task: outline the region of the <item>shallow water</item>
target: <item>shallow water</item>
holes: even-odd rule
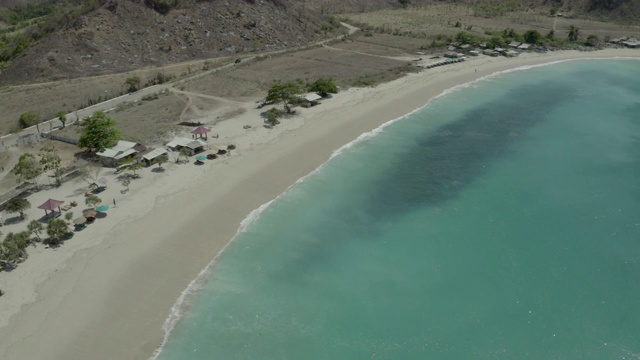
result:
[[[225,250],[203,288],[188,303],[188,309],[170,337],[158,359],[608,359],[640,358],[640,173],[640,61],[593,60],[568,62],[495,76],[439,98],[420,111],[385,128],[379,135],[354,145],[278,199]]]

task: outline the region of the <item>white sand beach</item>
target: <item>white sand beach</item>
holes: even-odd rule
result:
[[[543,54],[524,54],[516,58],[482,56],[460,63],[430,69],[372,88],[358,88],[344,91],[312,108],[299,110],[299,116],[285,120],[273,129],[265,129],[254,102],[243,104],[247,111],[236,117],[217,124],[214,130],[221,137],[207,140],[210,146],[234,144],[238,147],[232,154],[200,165],[167,163],[161,173],[148,168],[140,171],[141,179],[132,181],[129,192],[122,193],[123,187],[117,183],[112,170],[103,172],[110,185],[100,196],[107,205],[113,206],[112,198],[118,203],[101,218],[56,249],[32,248],[29,259],[12,272],[0,273],[0,287],[7,292],[0,299],[0,358],[4,360],[77,359],[149,359],[165,338],[164,324],[184,290],[232,239],[243,221],[252,211],[275,198],[298,180],[328,160],[335,150],[387,122],[413,111],[448,89],[508,69],[579,58],[640,57],[640,50],[608,49],[595,52],[562,51]],[[35,207],[49,198],[81,203],[71,211],[80,217],[87,183],[76,179],[52,191],[42,191],[31,196],[30,220],[45,214]]]

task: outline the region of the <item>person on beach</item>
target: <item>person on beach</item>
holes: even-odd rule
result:
[[[114,197],[113,200],[113,206],[116,207],[116,201]]]

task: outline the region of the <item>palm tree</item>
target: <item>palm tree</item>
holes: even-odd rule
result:
[[[35,235],[39,242],[40,240],[41,242],[40,232],[41,234],[43,230],[44,232],[44,226],[40,222],[36,220],[32,220],[28,225],[28,230],[34,235]]]
[[[188,162],[189,160],[189,158],[192,154],[192,150],[188,148],[184,147],[180,149],[179,153],[179,157],[183,157],[187,160],[184,161]]]
[[[579,30],[576,26],[572,25],[570,25],[568,33],[568,39],[573,42],[573,41],[577,41],[579,34]]]
[[[102,201],[98,196],[91,194],[85,197],[85,204],[90,207],[92,208],[102,202]]]
[[[159,168],[162,168],[162,164],[168,162],[169,158],[167,154],[162,154],[155,158],[155,162],[157,163]]]
[[[68,224],[64,220],[60,219],[50,219],[47,226],[47,233],[49,236],[49,240],[52,245],[58,245],[61,241],[68,230]]]

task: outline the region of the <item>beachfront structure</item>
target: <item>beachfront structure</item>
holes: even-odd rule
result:
[[[527,43],[524,43],[520,44],[517,48],[517,49],[522,50],[529,50],[529,49],[531,46],[532,45]]]
[[[102,151],[97,153],[96,155],[100,156],[102,163],[106,166],[117,166],[120,161],[126,158],[133,157],[138,153],[142,151],[146,150],[146,147],[138,143],[131,142],[127,141],[119,140],[116,146]]]
[[[57,200],[53,199],[49,199],[42,204],[43,205],[38,206],[39,209],[43,209],[45,212],[45,216],[50,217],[56,217],[60,215],[61,213],[60,205],[61,205],[66,201]],[[55,211],[56,207],[58,210],[57,214]],[[46,212],[51,210],[51,213]]]
[[[156,148],[147,153],[142,156],[142,160],[148,165],[151,165],[156,158],[160,156],[168,153],[168,151],[164,148]]]
[[[193,140],[195,139],[190,139],[182,137],[176,137],[171,141],[165,145],[172,150],[178,151],[183,148],[191,149],[191,153],[194,154],[203,151],[206,146],[205,142],[199,139]]]
[[[483,49],[483,54],[490,56],[495,57],[500,55],[500,53],[494,50],[490,49],[485,49],[484,51]]]
[[[107,180],[104,178],[100,178],[90,184],[89,188],[95,191],[101,191],[107,188]]]
[[[631,48],[635,48],[640,47],[640,41],[634,38],[626,37],[622,37],[618,38],[614,38],[609,40],[608,42],[611,43],[625,46]]]
[[[514,50],[513,50],[510,49],[505,52],[505,56],[510,57],[515,57],[519,55],[519,52]]]
[[[513,41],[507,45],[511,48],[514,48],[515,49],[519,47],[522,43],[516,41]]]
[[[192,135],[193,133],[195,137],[197,135],[201,138],[207,138],[207,133],[211,131],[210,129],[206,128],[203,126],[198,126],[197,128],[191,131]]]

